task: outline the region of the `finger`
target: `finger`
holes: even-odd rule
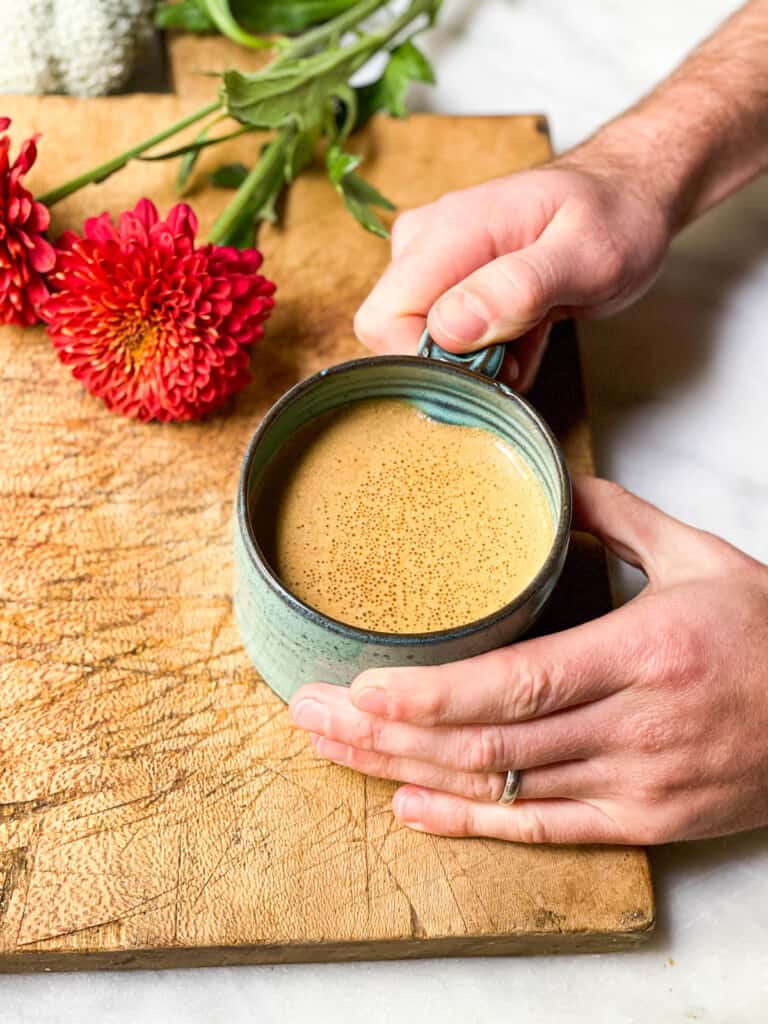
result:
[[[556,217],[536,241],[524,248],[508,252],[480,267],[440,297],[428,314],[428,325],[432,337],[448,350],[458,352],[473,351],[493,343],[518,338],[545,319],[554,311],[561,315],[563,307],[587,305],[601,293],[602,280],[570,234],[566,234]]]
[[[505,354],[501,369],[499,373],[498,379],[502,382],[510,387],[518,387],[518,383],[521,373],[521,368],[518,360],[508,349]]]
[[[520,788],[517,798],[525,800],[535,800],[560,798],[569,799],[605,798],[611,795],[613,775],[608,771],[604,760],[597,758],[559,762],[552,764],[529,768],[522,772]],[[506,782],[506,773],[501,777]]]
[[[637,643],[631,631],[627,630],[618,612],[562,632],[525,641],[458,662],[438,666],[370,669],[363,672],[353,682],[348,695],[358,709],[383,718],[425,726],[527,721],[603,698],[623,689],[630,681]]]
[[[430,310],[427,322],[432,338],[451,351],[464,352],[476,350],[498,341],[507,341],[520,337],[544,319],[551,308],[563,301],[565,262],[541,239],[525,249],[504,254],[486,263],[440,297]]]
[[[529,844],[627,843],[626,835],[603,810],[591,804],[577,800],[521,800],[510,806],[472,801],[465,798],[409,785],[398,790],[393,799],[393,809],[397,819],[412,828],[444,836],[482,836]]]
[[[650,580],[669,579],[670,575],[684,575],[688,569],[694,568],[700,573],[715,553],[711,536],[679,521],[615,483],[588,476],[576,476],[573,480],[574,510],[574,526],[592,534],[623,560],[644,570]]]
[[[548,321],[543,321],[509,347],[513,351],[517,371],[514,380],[508,381],[506,374],[506,366],[502,371],[501,376],[506,382],[511,384],[519,393],[524,394],[530,390],[538,374],[543,358],[548,347],[551,325]]]
[[[501,797],[506,779],[506,773],[479,773],[457,772],[414,759],[395,757],[361,749],[329,739],[318,734],[311,734],[311,742],[319,755],[333,762],[370,776],[407,783],[487,802],[497,802]],[[519,795],[521,799],[576,798],[606,796],[607,782],[595,761],[572,761],[527,770],[523,773]]]
[[[354,328],[358,339],[374,351],[392,353],[413,353],[423,330],[430,307],[445,291],[496,255],[494,240],[487,231],[467,231],[466,219],[458,216],[438,216],[428,207],[402,216],[396,223],[392,261],[356,314]],[[408,225],[410,216],[413,227],[400,228],[400,224]],[[400,245],[399,237],[404,234],[407,241]]]
[[[291,699],[290,712],[293,722],[300,727],[354,747],[400,757],[413,758],[461,772],[481,772],[504,771],[511,766],[523,768],[566,760],[585,758],[610,747],[611,739],[602,716],[593,713],[594,705],[514,725],[476,725],[425,728],[407,723],[394,722],[358,711],[340,688],[321,684],[312,684],[303,688]]]
[[[357,748],[314,733],[311,738],[314,748],[321,757],[370,776],[402,782],[407,782],[463,796],[473,800],[497,801],[503,792],[505,776],[497,772],[489,773],[457,772],[414,759],[395,757]]]

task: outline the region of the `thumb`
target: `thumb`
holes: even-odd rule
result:
[[[509,341],[522,335],[542,321],[553,308],[563,304],[566,297],[579,292],[579,281],[573,279],[576,273],[569,269],[567,258],[541,240],[524,249],[506,254],[486,264],[441,296],[431,309],[428,316],[428,326],[432,337],[447,349],[457,352],[473,351],[499,341]]]
[[[709,534],[679,521],[615,483],[587,476],[574,476],[573,481],[574,513],[574,528],[589,532],[624,561],[642,569],[652,582],[672,583],[703,571],[721,556],[721,549],[731,547]]]

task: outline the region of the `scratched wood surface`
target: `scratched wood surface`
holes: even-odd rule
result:
[[[186,965],[610,949],[639,942],[653,925],[653,901],[645,854],[632,848],[530,848],[493,841],[438,839],[399,828],[389,812],[393,785],[320,762],[242,652],[230,610],[230,511],[242,453],[263,412],[287,386],[324,366],[361,353],[351,333],[351,315],[388,258],[385,244],[365,234],[347,217],[322,177],[309,175],[293,188],[282,226],[264,231],[265,271],[279,283],[277,310],[254,360],[255,380],[226,413],[203,424],[144,426],[110,415],[71,378],[40,330],[0,330],[0,456],[2,536],[0,599],[0,971]],[[419,116],[406,122],[376,121],[358,142],[369,178],[403,208],[424,202],[443,192],[543,160],[549,151],[545,124],[540,117],[474,118]],[[200,98],[153,95],[86,101],[58,98],[4,98],[17,138],[41,130],[40,159],[30,181],[40,191],[180,116]],[[535,399],[553,421],[574,470],[592,467],[575,337],[562,331],[544,366]],[[174,200],[171,166],[146,163],[56,207],[53,231],[80,225],[84,215],[126,207],[146,193],[165,211]],[[596,548],[578,544],[543,628],[556,629],[602,612],[610,603],[604,565]],[[226,196],[201,186],[221,154],[204,156],[190,199],[207,228]],[[226,158],[254,160],[259,142],[245,139]]]

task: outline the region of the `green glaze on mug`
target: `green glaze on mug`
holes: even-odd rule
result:
[[[271,408],[257,429],[245,455],[237,493],[234,522],[235,572],[234,608],[239,631],[249,657],[269,686],[286,701],[304,684],[315,681],[347,685],[365,668],[388,666],[433,665],[469,657],[508,644],[528,630],[541,611],[562,570],[568,548],[571,518],[571,487],[563,455],[549,428],[531,406],[504,385],[451,363],[423,357],[395,356],[366,358],[334,366],[296,385]],[[318,612],[288,592],[265,560],[254,533],[249,512],[250,500],[267,465],[291,436],[306,423],[331,410],[361,399],[406,399],[441,422],[487,429],[510,443],[534,470],[545,492],[554,527],[554,541],[546,561],[530,584],[507,605],[483,619],[452,629],[422,634],[393,634],[354,628]]]

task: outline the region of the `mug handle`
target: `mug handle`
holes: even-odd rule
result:
[[[506,347],[503,343],[495,344],[489,347],[470,353],[460,354],[450,353],[446,351],[431,338],[428,329],[425,329],[420,339],[417,351],[418,356],[434,359],[463,367],[483,375],[491,379],[495,379],[499,372],[504,358]]]

